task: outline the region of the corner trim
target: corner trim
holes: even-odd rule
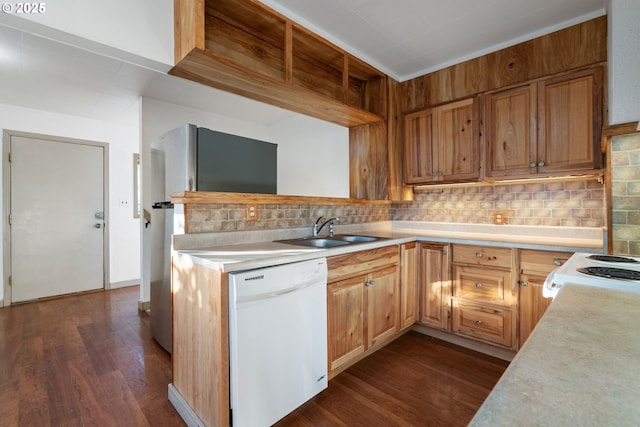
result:
[[[179,392],[171,382],[168,386],[168,396],[169,400],[188,427],[205,427],[205,423],[201,420]]]
[[[145,311],[150,310],[150,301],[146,301],[138,300],[138,310],[141,311]]]

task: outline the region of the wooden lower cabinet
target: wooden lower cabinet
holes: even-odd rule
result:
[[[520,250],[520,257],[519,298],[519,348],[523,345],[546,310],[551,303],[552,299],[543,297],[542,292],[544,281],[547,275],[560,266],[570,257],[572,253],[566,252],[531,250]]]
[[[420,322],[426,325],[437,328],[446,330],[450,329],[451,307],[450,257],[450,245],[445,243],[420,243],[420,259],[419,278]]]
[[[339,281],[329,284],[327,292],[328,300],[328,317],[329,357],[330,362],[329,371],[337,368],[365,351],[365,339],[364,332],[365,288],[363,284],[363,277],[356,277]]]
[[[399,247],[395,245],[382,248],[331,257],[327,259],[329,271],[328,296],[328,344],[329,374],[330,378],[397,336],[400,329]]]
[[[518,289],[512,273],[517,259],[517,253],[515,249],[453,244],[452,248],[453,254],[452,331],[456,334],[513,349],[517,348],[517,313]]]
[[[400,248],[400,321],[400,329],[404,329],[410,327],[418,320],[418,292],[419,254],[420,248],[417,242],[402,244]]]
[[[469,303],[461,301],[457,301],[454,306],[453,314],[453,323],[452,328],[453,332],[506,347],[511,348],[513,343],[513,314],[511,308],[503,308],[490,305]]]

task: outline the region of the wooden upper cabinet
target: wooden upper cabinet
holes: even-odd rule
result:
[[[473,180],[479,178],[479,151],[476,128],[478,120],[477,103],[472,98],[409,114],[405,116],[405,179],[408,184],[426,183],[439,181],[450,182]]]
[[[435,109],[430,109],[405,116],[405,179],[407,183],[417,183],[437,180],[434,167],[434,113]]]
[[[487,155],[488,171],[490,176],[502,176],[518,174],[528,174],[531,170],[531,163],[535,162],[537,141],[536,136],[536,125],[537,93],[535,85],[527,85],[488,95],[485,99],[485,113],[488,118],[485,134],[488,145]]]
[[[488,94],[485,98],[486,152],[486,176],[493,177],[537,176],[596,169],[602,166],[599,150],[602,121],[602,67],[596,67],[538,81],[522,86]]]
[[[599,168],[601,163],[600,144],[602,124],[602,92],[603,78],[602,68],[598,67],[563,76],[543,80],[538,85],[538,173],[580,170]]]
[[[388,108],[387,79],[386,75],[256,0],[182,0],[175,2],[175,66],[170,70],[171,74],[347,127],[380,122],[386,118]]]

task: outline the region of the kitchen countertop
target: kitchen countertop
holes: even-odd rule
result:
[[[177,254],[192,257],[214,269],[226,272],[232,272],[258,268],[382,247],[392,244],[400,244],[418,240],[548,250],[580,251],[603,252],[603,230],[597,228],[522,226],[399,221],[378,223],[349,225],[336,225],[334,234],[362,234],[382,237],[382,240],[330,248],[313,248],[274,242],[278,240],[301,237],[309,234],[310,229],[249,231],[225,233],[190,234],[174,236],[173,244]]]
[[[565,285],[472,420],[469,426],[571,426],[640,425],[640,336],[637,331],[640,320],[640,294],[588,286]]]

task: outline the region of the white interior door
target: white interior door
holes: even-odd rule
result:
[[[10,200],[11,212],[11,302],[17,302],[52,296],[104,288],[104,147],[16,136],[11,136],[11,169]]]

